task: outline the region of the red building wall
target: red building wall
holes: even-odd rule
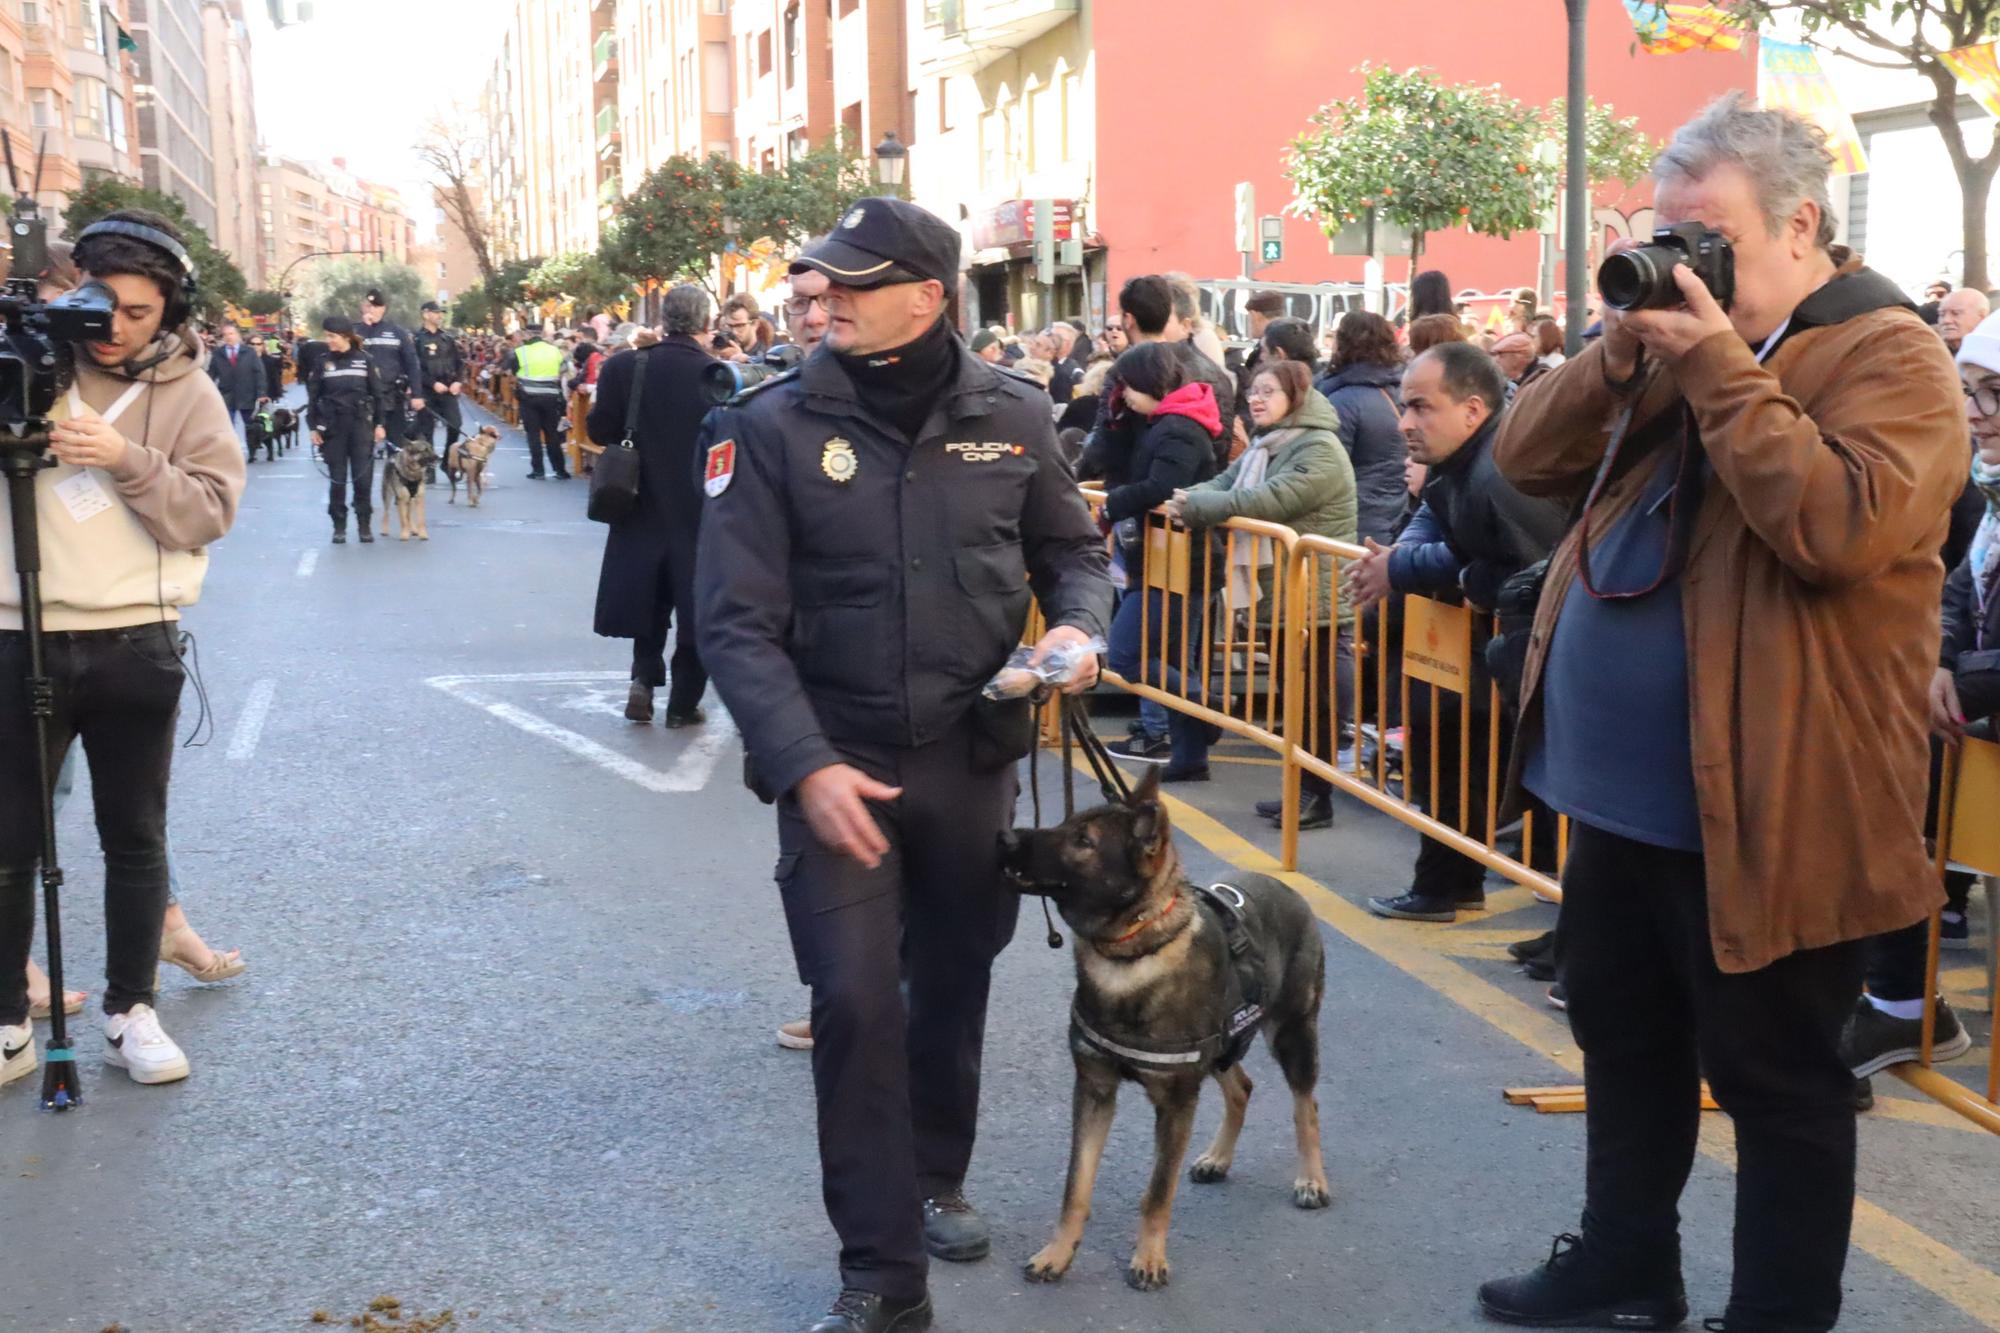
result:
[[[1488,0],[1336,0],[1259,8],[1196,0],[1097,0],[1092,9],[1098,104],[1094,226],[1108,246],[1109,291],[1132,274],[1182,269],[1201,279],[1240,275],[1233,235],[1234,184],[1253,181],[1260,214],[1279,214],[1293,197],[1283,174],[1284,150],[1319,105],[1360,91],[1362,62],[1393,67],[1428,66],[1446,81],[1496,83],[1519,100],[1545,104],[1565,91],[1567,41],[1564,6],[1556,0],[1507,5]],[[1713,97],[1730,88],[1755,89],[1754,41],[1737,51],[1654,56],[1639,50],[1621,0],[1591,0],[1588,84],[1591,94],[1661,138]],[[1539,250],[1533,233],[1502,240],[1455,231],[1427,237],[1424,267],[1444,267],[1455,289],[1534,285]],[[1363,260],[1333,256],[1311,219],[1286,217],[1284,261],[1258,271],[1262,280],[1294,282],[1360,279]],[[1628,211],[1650,199],[1643,186],[1615,202]],[[1404,280],[1407,264],[1397,256],[1386,263],[1391,281]]]

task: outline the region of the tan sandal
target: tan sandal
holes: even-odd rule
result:
[[[66,1016],[74,1016],[80,1013],[87,997],[83,991],[65,990],[65,999],[64,1012]],[[45,1020],[51,1017],[51,1006],[47,998],[39,1001],[30,999],[30,1017],[34,1020]]]
[[[198,968],[191,960],[181,955],[169,945],[177,936],[193,933],[191,926],[182,926],[165,934],[162,939],[160,960],[180,967],[198,982],[211,984],[239,976],[246,968],[238,950],[221,951],[210,948],[212,962],[205,968]]]

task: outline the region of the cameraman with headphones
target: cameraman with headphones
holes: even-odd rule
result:
[[[246,469],[226,408],[205,370],[206,352],[190,326],[196,271],[171,223],[150,212],[123,209],[82,230],[73,254],[84,279],[107,286],[115,302],[111,339],[76,347],[74,380],[50,414],[53,466],[36,477],[48,672],[54,684],[48,739],[52,768],[79,736],[88,762],[105,867],[106,1060],[143,1084],[186,1078],[189,1064],[151,1009],[169,886],[165,849],[167,789],[183,677],[178,612],[198,599],[207,562],[206,547],[229,531],[241,495]],[[27,1075],[38,1065],[28,1015],[25,964],[34,924],[38,821],[18,816],[38,800],[22,609],[14,580],[0,581],[0,806],[17,814],[0,821],[0,1085]],[[0,559],[12,563],[12,522],[0,512]]]

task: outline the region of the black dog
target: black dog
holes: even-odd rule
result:
[[[1292,1090],[1298,1166],[1291,1197],[1298,1208],[1321,1209],[1331,1200],[1322,1160],[1317,1102],[1318,1018],[1324,983],[1324,951],[1312,912],[1299,894],[1268,876],[1249,875],[1205,891],[1190,884],[1180,868],[1154,768],[1126,802],[1083,811],[1056,828],[1002,834],[1002,862],[1022,891],[1047,895],[1076,933],[1077,986],[1069,1035],[1076,1070],[1071,1157],[1056,1236],[1025,1265],[1030,1280],[1053,1283],[1067,1271],[1079,1246],[1121,1079],[1140,1083],[1156,1109],[1155,1163],[1142,1204],[1138,1244],[1127,1270],[1128,1284],[1145,1291],[1169,1281],[1165,1244],[1181,1160],[1185,1157],[1203,1081],[1213,1076],[1225,1096],[1224,1122],[1189,1174],[1197,1183],[1219,1182],[1229,1171],[1253,1085],[1239,1062],[1260,1029]]]
[[[274,407],[270,410],[272,436],[283,453],[298,443],[299,416],[292,410],[282,407]]]

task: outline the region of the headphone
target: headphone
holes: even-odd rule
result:
[[[196,267],[187,249],[170,235],[154,227],[125,220],[107,219],[90,224],[75,238],[77,246],[95,236],[120,236],[139,241],[163,252],[180,266],[181,278],[176,293],[169,299],[162,317],[162,332],[178,329],[191,317],[198,294]]]

